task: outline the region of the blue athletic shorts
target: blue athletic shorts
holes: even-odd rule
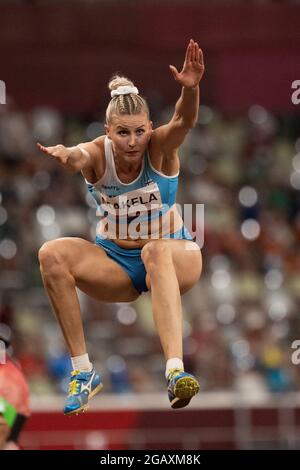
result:
[[[116,261],[126,272],[129,276],[134,286],[139,293],[145,292],[149,291],[146,284],[146,272],[144,264],[141,258],[141,248],[133,249],[126,249],[119,246],[109,239],[100,237],[97,234],[95,244],[102,247],[110,258]],[[172,234],[168,237],[163,238],[179,239],[194,240],[185,226],[183,226],[179,231]]]

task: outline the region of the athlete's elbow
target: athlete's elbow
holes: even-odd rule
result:
[[[81,171],[81,170],[85,168],[84,167],[85,165],[81,162],[77,162],[70,165],[70,169],[69,167],[71,173],[77,173]]]
[[[188,130],[192,129],[193,128],[197,125],[197,118],[189,119],[191,118],[186,118],[182,120],[182,127]]]
[[[179,127],[184,128],[188,130],[196,126],[198,118],[198,115],[192,115],[189,113],[185,114],[183,114],[177,118],[177,124]]]
[[[73,174],[80,172],[83,168],[83,165],[78,162],[74,163],[68,163],[62,164],[63,167],[68,173]]]

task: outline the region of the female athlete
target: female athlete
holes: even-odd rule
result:
[[[176,104],[173,116],[167,124],[153,130],[146,101],[132,82],[124,77],[114,76],[109,83],[111,98],[106,111],[105,135],[70,148],[60,145],[45,147],[38,143],[38,147],[64,167],[74,172],[81,172],[86,181],[87,187],[97,204],[97,213],[100,217],[95,243],[79,238],[67,237],[46,242],[39,251],[40,268],[44,284],[70,352],[73,368],[71,376],[69,393],[64,410],[65,414],[79,413],[87,408],[89,399],[102,389],[102,380],[91,364],[87,353],[76,287],[92,297],[105,302],[132,302],[143,292],[150,290],[154,320],[166,360],[166,375],[169,399],[172,408],[183,408],[200,389],[197,379],[183,370],[181,295],[193,287],[201,275],[202,265],[201,251],[188,232],[176,207],[176,196],[180,164],[178,150],[188,133],[196,125],[199,105],[199,84],[204,72],[203,54],[198,44],[191,39],[187,47],[183,68],[180,73],[173,65],[169,65],[174,78],[181,87],[181,95]]]

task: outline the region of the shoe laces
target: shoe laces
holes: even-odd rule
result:
[[[75,377],[71,381],[69,385],[69,395],[75,395],[79,393],[80,389],[80,377],[76,377],[80,375],[81,371],[79,370],[75,370],[71,372],[71,377]]]

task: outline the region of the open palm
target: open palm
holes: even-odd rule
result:
[[[46,154],[53,157],[58,161],[63,164],[66,164],[71,154],[71,153],[70,149],[65,147],[65,146],[60,144],[55,146],[50,146],[46,147],[42,145],[39,143],[37,143],[38,148]]]
[[[178,72],[175,66],[171,65],[169,66],[176,81],[180,83],[183,87],[194,87],[198,85],[203,75],[205,69],[203,59],[203,54],[197,43],[191,39],[187,47],[184,64],[181,72]]]

